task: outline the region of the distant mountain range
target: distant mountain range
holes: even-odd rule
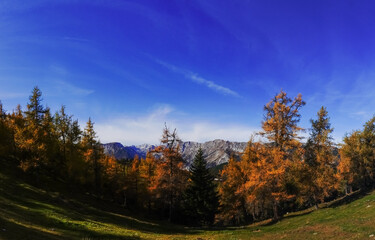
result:
[[[215,140],[202,143],[195,142],[187,141],[189,142],[184,142],[180,145],[180,149],[182,156],[186,162],[186,166],[190,166],[198,149],[202,148],[205,157],[209,167],[212,167],[228,162],[231,155],[233,154],[238,156],[245,150],[247,143],[245,142],[233,142],[222,140]],[[133,159],[136,154],[141,158],[145,158],[148,151],[153,149],[157,146],[153,145],[146,144],[135,146],[124,146],[120,143],[116,142],[111,143],[103,144],[104,150],[107,155],[113,155],[117,159]]]

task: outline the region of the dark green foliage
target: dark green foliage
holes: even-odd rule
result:
[[[58,138],[56,132],[56,125],[54,124],[54,120],[50,112],[50,108],[46,108],[43,116],[41,128],[42,130],[42,136],[41,140],[45,147],[44,154],[46,169],[48,171],[55,177],[61,172],[59,171],[65,167],[60,164],[61,153],[59,150],[59,145]]]
[[[12,152],[14,143],[13,138],[12,131],[10,127],[9,120],[9,115],[3,110],[3,106],[0,100],[0,156],[6,156],[8,155]]]
[[[209,169],[209,170],[213,176],[219,176],[220,172],[229,164],[227,163],[224,163],[217,165],[210,168]]]
[[[54,124],[56,133],[56,137],[58,141],[59,155],[58,163],[60,167],[60,174],[66,178],[73,179],[71,180],[79,181],[77,177],[78,172],[82,169],[83,159],[80,145],[82,132],[78,124],[78,120],[73,121],[73,116],[66,113],[65,106],[63,105],[60,110],[61,111],[55,113],[54,120]]]
[[[361,151],[363,166],[363,170],[362,174],[363,180],[363,186],[367,188],[374,188],[375,186],[375,117],[374,117],[364,124],[364,128],[361,135],[362,135],[361,144],[362,142]]]
[[[310,130],[310,136],[308,139],[305,149],[306,149],[305,156],[306,162],[311,166],[317,165],[317,157],[316,155],[318,152],[327,151],[331,154],[333,154],[333,145],[331,133],[333,132],[333,127],[332,129],[329,120],[328,113],[325,107],[321,107],[321,108],[317,114],[318,119],[316,120],[311,119],[310,121],[312,126]]]
[[[62,106],[59,112],[56,113],[54,119],[54,123],[56,127],[56,133],[59,140],[59,147],[62,154],[60,158],[60,165],[66,168],[67,164],[67,151],[68,139],[68,135],[71,129],[72,121],[72,117],[67,115],[65,112],[65,106]]]
[[[46,110],[44,108],[41,104],[42,100],[41,95],[42,97],[42,94],[39,88],[37,86],[33,88],[32,94],[29,98],[29,102],[30,101],[27,105],[27,109],[28,109],[25,113],[27,117],[27,118],[31,119],[33,123],[37,125],[41,125],[42,119],[44,114]]]
[[[213,221],[218,208],[218,194],[216,190],[216,185],[214,182],[214,177],[207,168],[207,164],[204,158],[202,149],[199,149],[190,168],[190,174],[189,183],[185,195],[185,206],[186,212],[190,219],[193,223],[201,225],[211,225]]]
[[[340,150],[341,160],[339,165],[339,169],[341,176],[341,182],[344,183],[344,188],[347,192],[351,192],[353,188],[356,189],[368,189],[375,188],[375,117],[374,117],[367,122],[366,122],[362,131],[358,130],[347,135],[344,139]]]
[[[321,107],[317,114],[317,119],[315,120],[311,119],[312,128],[310,130],[310,136],[305,147],[305,157],[306,167],[304,175],[308,177],[301,192],[302,191],[307,199],[307,202],[312,202],[317,207],[318,202],[323,202],[326,197],[329,197],[336,188],[337,180],[335,176],[335,164],[337,163],[337,159],[334,153],[334,145],[332,141],[331,133],[333,132],[329,120],[328,113],[325,107]]]

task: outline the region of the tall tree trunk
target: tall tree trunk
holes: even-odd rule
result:
[[[255,203],[253,204],[252,213],[253,221],[256,221],[257,220],[256,217],[255,213],[256,209]]]
[[[127,206],[127,200],[125,191],[123,191],[124,200],[123,203],[123,207],[126,208]]]
[[[313,196],[314,204],[314,208],[317,210],[319,208],[317,199],[315,193]]]
[[[151,211],[151,200],[149,197],[148,202],[148,212],[150,215]]]
[[[169,199],[170,197],[169,212],[168,221],[171,222],[172,220],[173,212],[172,214],[173,210],[173,194],[171,190],[170,193]]]
[[[275,221],[279,220],[278,208],[278,204],[277,201],[273,201],[273,211],[274,215],[273,220]]]

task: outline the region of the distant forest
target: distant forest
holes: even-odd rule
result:
[[[341,144],[336,146],[331,135],[333,130],[326,107],[321,107],[315,118],[310,120],[309,136],[306,143],[302,144],[300,134],[303,129],[299,126],[300,110],[305,104],[301,95],[291,98],[283,91],[275,95],[264,107],[264,118],[262,122],[262,131],[253,134],[261,138],[252,137],[240,158],[232,156],[227,165],[215,175],[209,170],[202,150],[198,150],[190,169],[186,169],[184,160],[179,152],[180,140],[176,130],[171,130],[166,126],[161,132],[161,145],[148,153],[145,159],[134,158],[130,161],[121,161],[105,154],[96,134],[93,121],[89,119],[83,132],[77,120],[66,112],[65,106],[53,114],[50,109],[42,104],[42,94],[39,88],[35,86],[24,111],[19,104],[12,112],[6,112],[0,102],[0,160],[19,166],[27,176],[40,186],[58,181],[68,188],[78,188],[98,198],[106,199],[131,210],[182,224],[201,226],[246,224],[271,218],[277,222],[285,213],[312,207],[318,208],[319,204],[345,195],[357,190],[365,191],[375,188],[375,117],[364,124],[363,129],[353,131],[345,136]]]

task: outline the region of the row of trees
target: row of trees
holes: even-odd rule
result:
[[[0,157],[17,163],[22,170],[32,175],[36,180],[37,184],[44,184],[49,181],[62,181],[68,186],[80,186],[84,191],[88,191],[98,197],[108,198],[130,209],[144,210],[174,221],[207,224],[213,223],[214,217],[218,204],[216,188],[212,177],[206,167],[202,151],[198,152],[190,172],[185,169],[185,165],[179,150],[180,139],[178,138],[176,130],[172,131],[166,127],[164,128],[160,146],[149,153],[145,159],[136,158],[131,160],[123,161],[118,161],[114,157],[105,155],[104,150],[97,138],[94,128],[94,124],[90,118],[82,132],[77,120],[73,120],[73,116],[67,114],[64,106],[52,116],[50,109],[43,106],[41,90],[35,87],[24,112],[19,105],[12,113],[6,113],[0,103]]]
[[[137,158],[127,161],[120,161],[105,154],[94,130],[93,123],[90,118],[82,132],[77,120],[66,113],[64,105],[56,114],[51,115],[50,109],[42,106],[41,91],[35,87],[24,112],[19,105],[12,113],[5,113],[0,103],[0,156],[11,161],[16,161],[23,170],[35,176],[38,183],[53,178],[68,184],[75,183],[96,196],[108,198],[130,209],[137,209],[174,221],[192,224],[209,225],[215,222],[223,224],[237,224],[262,220],[271,217],[277,221],[284,213],[312,206],[318,207],[319,203],[357,189],[368,189],[375,186],[375,117],[366,123],[363,130],[354,131],[346,136],[338,151],[331,136],[333,129],[330,124],[327,110],[323,107],[318,111],[316,119],[311,120],[310,133],[306,143],[301,143],[300,110],[305,104],[300,94],[292,100],[283,90],[264,106],[264,118],[261,131],[257,135],[263,140],[257,141],[252,137],[240,159],[233,156],[216,179],[208,170],[202,149],[198,151],[189,172],[179,150],[180,141],[175,130],[164,128],[160,146],[148,153],[145,159]]]
[[[231,160],[228,165],[221,173],[222,183],[220,188],[221,202],[221,212],[218,219],[226,223],[238,223],[250,221],[255,221],[271,217],[275,220],[279,219],[284,212],[297,209],[302,206],[316,205],[332,194],[336,188],[336,173],[335,166],[338,160],[334,153],[334,146],[331,135],[332,130],[326,109],[322,107],[318,113],[316,120],[311,120],[312,125],[309,138],[304,146],[301,142],[299,134],[303,129],[298,126],[300,119],[299,109],[305,104],[300,95],[293,99],[287,97],[286,93],[282,91],[264,107],[265,115],[262,125],[263,131],[257,133],[265,138],[265,142],[255,142],[251,139],[240,161]]]
[[[11,114],[5,112],[0,103],[1,114],[0,131],[2,143],[0,153],[3,158],[11,158],[19,162],[20,167],[26,172],[33,174],[39,182],[43,176],[49,177],[60,178],[66,181],[81,183],[83,185],[92,185],[92,188],[97,190],[100,188],[102,175],[104,173],[105,163],[116,161],[112,158],[104,155],[103,150],[96,136],[91,118],[82,132],[77,120],[73,120],[72,116],[66,114],[64,105],[53,117],[49,108],[44,107],[41,103],[42,99],[41,91],[36,87],[30,96],[26,111],[22,111],[20,104]]]
[[[260,220],[272,217],[274,220],[278,220],[284,213],[312,206],[318,208],[318,204],[338,196],[343,193],[348,194],[355,190],[367,190],[375,187],[375,117],[366,123],[363,130],[357,130],[346,136],[338,151],[333,141],[331,134],[333,130],[330,123],[327,110],[323,107],[318,111],[316,119],[311,119],[310,133],[306,143],[302,145],[299,133],[303,130],[298,124],[300,119],[299,109],[305,104],[300,95],[293,99],[287,97],[286,93],[281,90],[264,108],[265,114],[262,129],[258,134],[263,137],[265,142],[250,140],[246,149],[239,161],[230,160],[228,166],[221,172],[220,197],[220,212],[217,219],[225,224],[236,224]]]
[[[340,149],[341,160],[338,169],[340,173],[341,187],[346,193],[350,193],[354,189],[371,189],[375,187],[375,117],[374,117],[365,123],[363,129],[354,131],[344,137],[342,146]]]

